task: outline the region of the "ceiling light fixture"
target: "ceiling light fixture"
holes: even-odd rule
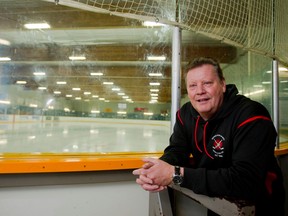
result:
[[[264,81],[261,83],[265,85],[266,84],[271,84],[271,81]]]
[[[159,89],[150,89],[150,92],[159,92]]]
[[[103,82],[104,85],[113,85],[115,83],[111,82]]]
[[[98,110],[91,110],[91,113],[100,113],[100,111]]]
[[[253,85],[254,88],[262,88],[264,86],[262,85]]]
[[[159,101],[155,100],[153,100],[149,101],[150,104],[157,103]]]
[[[90,75],[93,76],[103,76],[103,73],[99,72],[91,72]]]
[[[150,82],[149,85],[154,86],[159,86],[161,84],[158,82]]]
[[[161,26],[165,26],[167,25],[158,22],[150,21],[144,21],[143,24],[143,26],[150,27]]]
[[[147,60],[156,61],[162,61],[166,60],[166,56],[147,56]]]
[[[52,27],[47,23],[28,23],[24,25],[25,28],[30,29],[48,29]]]
[[[69,60],[73,61],[80,60],[86,60],[86,57],[84,56],[69,56]]]
[[[143,114],[148,116],[152,116],[154,114],[151,112],[144,112]]]
[[[258,94],[265,92],[265,89],[261,89],[261,90],[256,91],[244,94],[246,97],[253,95]]]
[[[285,72],[283,71],[287,72],[288,70],[288,69],[283,67],[279,67],[279,71]]]
[[[128,113],[125,111],[117,111],[117,114],[121,114],[126,115]]]
[[[65,81],[57,81],[56,83],[59,85],[64,85],[68,83]]]
[[[39,106],[36,104],[29,104],[29,107],[32,107],[37,108]]]
[[[47,74],[44,72],[34,72],[33,75],[38,76],[43,76]]]
[[[11,58],[9,57],[0,57],[0,61],[11,61]]]
[[[161,73],[149,73],[148,75],[152,77],[159,77],[164,75]]]
[[[15,82],[18,84],[26,84],[28,82],[24,81],[20,81],[22,80]]]
[[[10,41],[0,38],[0,44],[3,45],[10,46],[11,45]]]
[[[281,72],[288,72],[288,69],[284,67],[280,67],[277,69]],[[272,73],[272,71],[270,70],[265,72],[268,74]]]
[[[10,104],[10,101],[0,100],[0,103],[3,104]]]

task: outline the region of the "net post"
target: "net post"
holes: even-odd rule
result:
[[[173,27],[172,50],[172,69],[171,73],[172,78],[171,89],[171,131],[172,132],[176,119],[175,115],[180,106],[181,94],[181,37],[182,33],[180,28],[175,26],[176,27]]]

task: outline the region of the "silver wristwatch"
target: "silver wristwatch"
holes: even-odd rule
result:
[[[173,175],[173,179],[172,180],[174,184],[179,185],[183,182],[183,176],[181,175],[180,168],[179,166],[175,166],[175,171]]]

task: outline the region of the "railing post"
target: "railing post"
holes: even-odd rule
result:
[[[149,216],[173,216],[172,210],[171,208],[171,204],[169,196],[168,190],[164,190],[156,193],[150,192],[149,197]]]
[[[207,215],[207,213],[202,210],[199,210],[199,207],[195,208],[195,203],[200,204],[208,210],[208,209],[222,216],[237,216],[241,215],[250,216],[255,216],[255,207],[254,205],[243,200],[235,200],[231,201],[225,198],[209,197],[204,195],[196,194],[191,190],[182,187],[176,186],[171,186],[175,191],[178,195],[182,195],[189,198],[187,202],[187,198],[184,204],[186,207],[186,213],[181,210],[181,214],[177,214],[177,216],[196,215]],[[174,201],[177,208],[177,195]],[[182,198],[180,202],[184,202]],[[194,210],[197,211],[194,215]],[[190,204],[194,202],[194,205]],[[183,203],[181,204],[183,207]],[[189,210],[189,206],[191,206],[190,208]]]

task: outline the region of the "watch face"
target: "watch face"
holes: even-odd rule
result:
[[[180,175],[175,175],[173,178],[173,183],[179,185],[183,182],[183,177]]]

